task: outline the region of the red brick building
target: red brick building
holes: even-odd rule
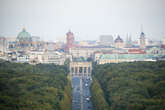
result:
[[[67,37],[66,40],[66,44],[64,48],[65,51],[69,51],[69,49],[75,47],[75,43],[73,42],[75,42],[74,38],[74,34],[70,31],[66,33]]]

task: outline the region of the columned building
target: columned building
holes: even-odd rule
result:
[[[70,75],[74,77],[75,76],[83,76],[81,77],[87,76],[85,77],[90,77],[92,72],[92,62],[70,62]]]

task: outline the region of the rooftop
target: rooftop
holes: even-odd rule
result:
[[[123,42],[124,41],[120,38],[119,34],[118,36],[115,40],[115,43],[119,42]]]
[[[73,62],[86,62],[86,60],[82,57],[78,58],[73,58]]]
[[[163,56],[165,55],[157,54],[103,54],[105,55],[101,55],[100,58],[100,59],[104,59],[102,60],[107,59],[134,59],[138,60],[145,59],[155,59]]]

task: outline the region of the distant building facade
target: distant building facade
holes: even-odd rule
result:
[[[64,65],[65,59],[64,55],[61,53],[54,51],[56,52],[45,52],[43,55],[43,59],[42,63],[47,63],[47,64],[51,63],[59,65]]]
[[[7,49],[7,41],[5,37],[0,37],[0,57],[1,55],[4,56]]]
[[[165,36],[162,41],[162,44],[165,45]]]
[[[100,45],[107,46],[112,46],[113,44],[113,36],[111,35],[101,35],[99,39],[100,42],[99,43]]]
[[[40,50],[42,47],[42,43],[40,37],[36,36],[32,36],[32,48],[30,49],[35,50]]]
[[[48,64],[52,63],[53,64],[60,65],[64,65],[65,57],[66,56],[62,53],[55,51],[44,52],[40,51],[30,51],[30,52],[26,54],[25,53],[23,54],[19,54],[21,55],[17,54],[16,57],[15,62],[25,63],[36,64],[43,63]]]
[[[112,47],[108,46],[110,47],[106,46],[92,46],[94,47],[90,46],[89,47],[87,46],[84,46],[80,47],[76,47],[69,49],[69,54],[76,58],[83,57],[86,59],[93,56],[94,52],[102,50],[112,50]]]
[[[162,41],[161,48],[165,49],[165,36]]]
[[[128,62],[143,61],[157,61],[155,60],[165,55],[159,54],[104,54],[100,56],[99,60],[97,60],[97,64],[101,64],[112,63],[117,63]]]

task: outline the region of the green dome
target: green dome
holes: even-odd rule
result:
[[[19,41],[24,41],[29,42],[27,41],[32,41],[32,39],[31,35],[27,32],[26,31],[24,27],[23,29],[18,35],[16,40]]]

